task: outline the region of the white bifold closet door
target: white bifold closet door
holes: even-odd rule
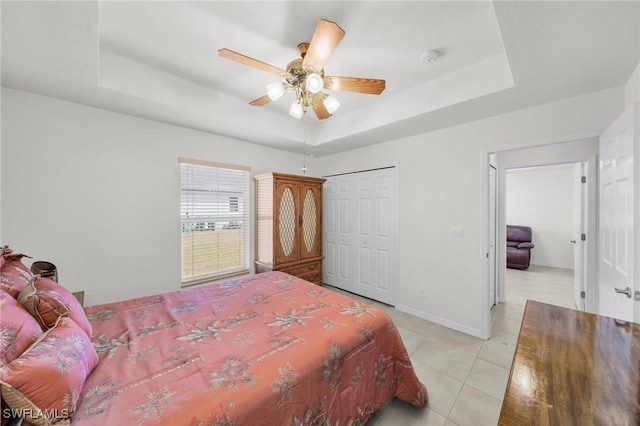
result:
[[[324,186],[323,207],[324,224],[323,233],[325,261],[323,282],[327,284],[391,305],[395,305],[395,285],[397,278],[398,200],[397,166],[380,169],[329,176]]]

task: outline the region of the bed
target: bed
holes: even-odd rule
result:
[[[372,414],[394,396],[420,408],[427,405],[427,389],[416,377],[406,350],[392,320],[384,311],[281,272],[268,272],[171,293],[88,307],[85,312],[92,328],[92,343],[98,356],[97,365],[87,377],[70,419],[73,425],[283,425],[337,425],[364,424]]]

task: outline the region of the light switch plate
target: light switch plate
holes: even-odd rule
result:
[[[464,238],[464,228],[460,227],[453,227],[452,230],[452,237],[455,238]]]

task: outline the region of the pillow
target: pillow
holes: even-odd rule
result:
[[[68,423],[68,418],[73,415],[85,380],[98,363],[98,356],[90,340],[83,330],[70,318],[60,317],[55,326],[48,331],[18,358],[2,368],[1,382],[3,399],[12,409],[23,413],[26,420],[36,425],[47,425],[59,423]]]
[[[21,305],[12,297],[0,289],[0,367],[9,363],[20,355],[43,334],[40,326],[33,316]]]
[[[23,254],[10,254],[2,256],[2,263],[0,267],[0,288],[10,294],[12,297],[17,298],[21,290],[27,286],[33,275],[27,266],[21,262],[21,258],[27,256]]]
[[[36,275],[20,293],[18,300],[36,319],[44,329],[52,328],[61,315],[67,315],[76,322],[85,332],[90,339],[92,335],[92,325],[88,320],[83,308],[78,300],[66,289],[53,280]]]

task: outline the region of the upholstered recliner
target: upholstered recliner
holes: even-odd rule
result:
[[[524,226],[507,225],[507,232],[506,236],[507,244],[506,250],[507,260],[507,267],[510,268],[523,270],[528,269],[530,263],[531,249],[535,247],[532,241],[532,228]]]

